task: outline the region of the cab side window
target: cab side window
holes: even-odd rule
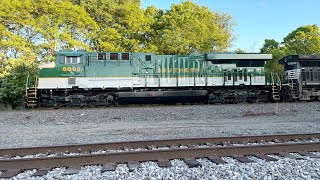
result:
[[[121,59],[124,60],[129,60],[130,58],[130,57],[129,53],[122,53],[121,55]]]
[[[65,64],[65,56],[60,56],[60,64]]]
[[[110,60],[119,60],[118,53],[110,53]]]
[[[63,64],[82,64],[83,62],[83,61],[82,57],[74,56],[61,56],[60,59],[60,63]]]
[[[106,53],[98,53],[98,60],[105,60],[106,58]]]
[[[151,55],[145,55],[145,61],[151,61]]]

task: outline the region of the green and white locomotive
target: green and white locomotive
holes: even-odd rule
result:
[[[107,106],[116,104],[137,103],[163,103],[218,102],[269,101],[269,91],[266,80],[264,66],[267,60],[272,60],[272,54],[257,54],[217,53],[192,54],[188,55],[158,55],[151,53],[106,52],[64,51],[58,51],[54,62],[40,66],[38,78],[34,86],[27,86],[27,106],[31,107],[40,106],[49,106],[53,107],[68,106]]]

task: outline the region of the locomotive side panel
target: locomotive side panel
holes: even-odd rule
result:
[[[261,86],[266,85],[265,76],[264,66],[266,61],[272,59],[272,55],[260,54],[234,54],[236,53],[230,54],[223,54],[207,53],[207,60],[208,61],[207,68],[207,73],[209,78],[208,82],[212,82],[210,81],[211,76],[215,76],[222,77],[222,83],[221,80],[219,86],[232,86],[245,85],[243,86],[254,85]]]
[[[249,54],[211,53],[204,54],[180,55],[156,55],[152,53],[101,52],[58,51],[54,66],[41,66],[38,86],[39,102],[39,106],[82,106],[111,105],[118,102],[139,101],[147,103],[147,98],[150,102],[174,100],[174,102],[204,101],[219,102],[265,101],[265,84],[264,65],[265,61],[271,59],[271,55]],[[137,100],[134,98],[142,98]]]

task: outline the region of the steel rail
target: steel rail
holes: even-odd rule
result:
[[[297,134],[275,135],[253,136],[224,137],[210,138],[177,139],[171,140],[138,141],[126,142],[105,143],[87,144],[74,145],[60,146],[36,147],[12,148],[0,149],[0,157],[9,156],[22,156],[36,154],[49,154],[70,152],[87,153],[100,150],[114,150],[126,148],[138,148],[161,147],[168,147],[184,145],[189,146],[199,145],[203,145],[208,143],[217,144],[240,143],[259,143],[269,141],[285,141],[306,140],[314,138],[320,138],[320,133],[313,133],[309,134]]]
[[[261,154],[272,154],[294,152],[320,151],[320,142],[313,142],[311,143],[293,143],[275,144],[261,145],[239,146],[218,147],[204,148],[173,149],[164,150],[146,151],[124,152],[101,154],[95,154],[76,156],[49,157],[43,158],[17,159],[12,159],[0,160],[0,170],[4,171],[14,169],[35,169],[42,168],[65,167],[79,167],[85,165],[102,165],[106,163],[119,163],[137,161],[141,162],[148,161],[166,160],[188,158],[203,158],[215,156],[239,156]]]

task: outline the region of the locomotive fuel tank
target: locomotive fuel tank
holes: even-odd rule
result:
[[[188,103],[201,102],[205,102],[207,98],[207,91],[203,90],[182,90],[174,91],[171,90],[167,91],[150,91],[128,92],[119,92],[118,96],[118,100],[120,104],[142,103],[142,104],[159,103]]]

